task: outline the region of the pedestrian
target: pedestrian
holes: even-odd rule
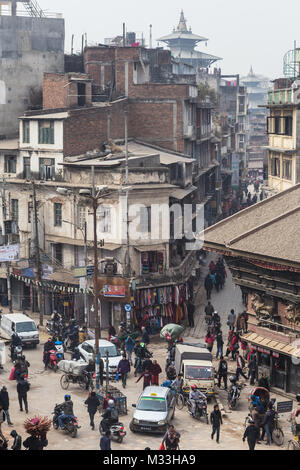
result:
[[[265,388],[270,391],[269,379],[268,378],[266,375],[266,373],[263,373],[258,382],[258,386],[261,387]]]
[[[94,422],[94,417],[100,405],[100,401],[96,395],[97,394],[93,391],[92,391],[85,402],[84,402],[88,407],[88,411],[90,418],[90,425],[92,430],[94,430],[95,427]]]
[[[225,390],[227,390],[227,381],[228,367],[227,362],[224,358],[223,355],[221,355],[218,370],[218,386],[220,389],[221,385],[221,381],[223,378],[224,386]]]
[[[222,423],[223,425],[221,413],[219,409],[219,407],[216,403],[216,405],[214,405],[214,409],[210,416],[210,421],[212,425],[212,429],[211,438],[212,440],[214,437],[215,432],[216,434],[216,442],[219,443],[220,435],[220,427]]]
[[[212,313],[213,314],[215,310],[213,306],[209,300],[205,308],[205,315],[208,316],[212,317]]]
[[[250,385],[254,385],[255,384],[256,370],[257,370],[256,357],[254,356],[252,356],[250,361],[248,364],[248,380],[250,377]]]
[[[204,284],[206,291],[207,300],[209,300],[211,298],[211,294],[213,287],[213,282],[209,274],[208,273],[205,279]]]
[[[103,403],[103,410],[106,410],[108,407],[109,406],[108,403],[110,400],[113,400],[116,406],[116,400],[113,396],[111,392],[107,392],[107,394],[104,398]]]
[[[14,438],[14,440],[13,444],[11,448],[11,450],[20,451],[22,447],[22,437],[15,431],[17,430],[12,430],[10,434],[10,436]]]
[[[100,382],[101,386],[103,386],[103,382],[104,366],[104,362],[102,358],[100,356],[99,366]]]
[[[166,450],[177,450],[178,448],[179,443],[180,435],[175,429],[174,426],[171,425],[168,431],[165,435],[163,439],[163,441],[165,445]]]
[[[134,349],[135,343],[134,339],[130,336],[129,335],[126,339],[125,343],[125,347],[127,354],[128,359],[131,365],[132,365],[132,353]]]
[[[3,386],[0,392],[0,404],[2,405],[4,413],[5,413],[7,421],[8,426],[12,426],[13,424],[11,421],[9,411],[9,397],[6,386]]]
[[[215,339],[214,335],[209,331],[208,331],[206,336],[205,338],[205,342],[207,346],[207,348],[211,353],[212,351]]]
[[[223,288],[224,283],[222,274],[218,271],[217,271],[215,275],[215,286],[218,293],[220,289]]]
[[[231,352],[232,356],[232,360],[235,360],[235,358],[239,348],[239,337],[238,333],[233,333],[233,334],[229,348],[229,352]]]
[[[27,414],[28,412],[28,403],[27,394],[30,388],[30,385],[27,380],[27,376],[26,375],[22,375],[20,380],[17,385],[17,390],[19,403],[21,413],[23,410],[23,403],[24,403],[25,410]]]
[[[111,441],[110,437],[111,435],[110,431],[106,431],[105,435],[101,437],[100,442],[100,450],[106,450],[104,451],[111,450]]]
[[[6,417],[5,413],[1,404],[0,405],[0,436],[3,441],[6,442],[6,439],[2,432],[2,425],[5,421]]]
[[[195,307],[193,303],[192,303],[190,299],[187,304],[188,317],[189,327],[194,328],[194,317]]]
[[[259,439],[260,434],[259,430],[252,419],[249,419],[249,424],[246,429],[244,433],[243,440],[244,443],[247,437],[248,447],[249,445],[249,450],[255,450],[255,447],[256,443]]]
[[[216,337],[217,350],[216,354],[216,358],[217,360],[220,353],[220,357],[223,357],[223,347],[224,343],[221,329],[217,334]]]
[[[211,261],[209,265],[209,268],[210,272],[214,272],[215,268],[215,264],[214,261]]]
[[[234,331],[234,327],[236,318],[235,312],[234,314],[234,309],[231,309],[230,314],[229,312],[227,324],[228,325],[230,330]]]
[[[141,326],[143,327],[141,328],[142,334],[141,343],[143,343],[147,345],[150,343],[150,340],[148,332],[145,326]]]
[[[249,316],[247,311],[245,309],[243,313],[242,314],[242,315],[244,322],[244,334],[247,333],[248,329],[248,322]]]
[[[146,369],[140,376],[136,382],[137,384],[142,377],[143,379],[143,390],[148,386],[152,385],[151,384],[151,374],[149,369]]]
[[[266,445],[271,445],[272,436],[272,432],[274,428],[274,424],[275,412],[272,403],[270,403],[268,407],[268,411],[265,415],[264,420],[262,424],[263,430],[264,430],[262,436],[261,435],[261,440],[263,440],[265,432],[267,435],[267,440]]]
[[[118,370],[119,374],[121,374],[122,385],[125,390],[126,386],[127,376],[130,371],[130,363],[125,354],[124,354],[121,361],[119,362],[118,366]]]
[[[247,376],[244,374],[243,370],[245,366],[245,361],[241,355],[240,355],[238,351],[237,350],[236,365],[237,363],[236,374],[236,381],[240,380],[239,379],[240,374],[241,375],[247,380]]]
[[[152,365],[150,369],[151,375],[151,385],[159,385],[159,375],[162,371],[161,367],[160,366],[157,362],[157,360],[153,360],[153,361]]]
[[[116,331],[114,327],[110,322],[109,325],[108,332],[108,336],[107,340],[110,341],[111,341],[111,337],[113,336],[114,338],[116,335]]]
[[[7,450],[8,450],[8,442],[9,441],[5,440],[0,439],[0,451]]]

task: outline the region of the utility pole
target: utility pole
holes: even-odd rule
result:
[[[86,275],[85,287],[84,296],[84,316],[85,326],[88,327],[89,325],[88,316],[88,312],[87,293],[87,268],[88,260],[87,241],[87,223],[85,219],[84,224],[84,255],[85,259]]]
[[[32,180],[33,196],[33,205],[34,217],[35,237],[34,241],[35,247],[35,262],[37,270],[38,300],[39,307],[40,311],[40,325],[43,326],[43,316],[44,304],[43,293],[40,284],[42,276],[41,264],[40,257],[39,236],[38,229],[38,215],[37,208],[36,193],[35,184]]]
[[[93,214],[93,220],[94,242],[94,308],[95,330],[95,350],[96,362],[95,366],[96,380],[96,389],[99,390],[100,386],[100,363],[99,344],[99,340],[101,337],[101,331],[99,319],[99,314],[98,301],[99,297],[98,286],[98,254],[97,231],[97,213],[98,203],[97,198],[95,194],[95,169],[92,165],[92,192]]]
[[[5,223],[7,217],[6,202],[6,181],[5,176],[3,176],[2,189],[2,218],[3,220],[2,233],[4,237],[4,244],[8,246],[8,234],[6,234],[6,230]],[[6,268],[7,288],[7,292],[8,302],[9,312],[11,313],[13,312],[12,305],[11,287],[10,270],[10,265],[9,261],[7,262],[6,263]]]
[[[127,276],[131,276],[130,254],[129,231],[129,214],[128,216],[129,208],[129,191],[128,187],[129,179],[129,175],[128,152],[128,112],[129,111],[125,110],[125,174],[126,196],[126,245],[127,243],[126,250],[126,272]]]

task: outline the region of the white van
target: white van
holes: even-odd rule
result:
[[[35,347],[39,342],[39,335],[37,327],[34,321],[27,316],[23,314],[6,314],[1,316],[1,320],[0,327],[7,335],[11,337],[14,332],[21,338],[24,345],[32,345]]]

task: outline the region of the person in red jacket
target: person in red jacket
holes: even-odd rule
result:
[[[160,366],[155,359],[152,364],[152,365],[150,369],[151,377],[151,385],[159,385],[159,375],[162,371],[161,367]]]
[[[136,382],[137,384],[142,377],[144,378],[143,385],[143,389],[147,388],[146,387],[151,385],[151,373],[149,369],[146,369],[141,375],[137,381]]]

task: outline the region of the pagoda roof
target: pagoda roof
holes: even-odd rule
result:
[[[206,41],[209,39],[192,33],[188,31],[184,32],[174,30],[171,34],[162,37],[158,39],[158,41],[165,42],[171,42],[179,39],[182,40],[190,40],[196,42]]]

